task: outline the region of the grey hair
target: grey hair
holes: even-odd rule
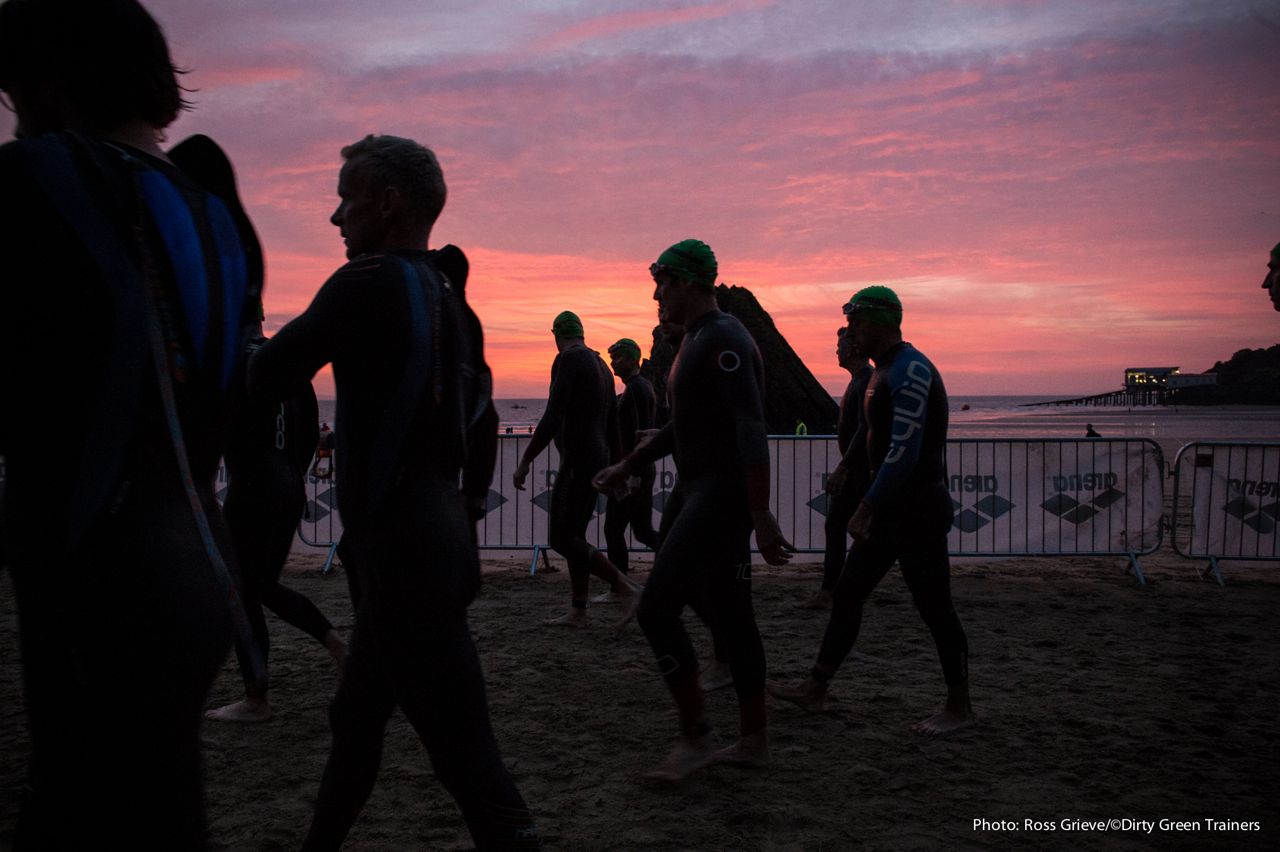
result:
[[[435,152],[411,139],[387,135],[370,135],[341,149],[341,154],[347,162],[359,158],[380,178],[406,195],[427,225],[434,225],[445,204],[447,193],[442,171]]]

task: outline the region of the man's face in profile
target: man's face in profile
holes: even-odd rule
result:
[[[1273,253],[1268,264],[1268,273],[1262,284],[1263,289],[1268,290],[1270,298],[1276,311],[1280,311],[1280,259]]]
[[[638,368],[638,362],[627,352],[619,350],[615,352],[610,352],[610,362],[613,373],[620,378],[625,379],[632,375]]]
[[[382,249],[387,227],[386,219],[387,207],[385,203],[386,188],[376,179],[376,174],[361,157],[355,157],[344,164],[340,172],[338,185],[339,205],[331,216],[331,223],[338,227],[346,245],[346,255],[349,259]]]

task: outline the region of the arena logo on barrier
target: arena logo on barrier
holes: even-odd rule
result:
[[[1248,495],[1264,497],[1280,493],[1280,483],[1261,481],[1230,479],[1228,483],[1228,492],[1240,494],[1223,506],[1224,512],[1260,534],[1267,535],[1275,530],[1277,521],[1280,517],[1280,501],[1274,501],[1268,504],[1255,503]]]
[[[303,523],[317,523],[336,510],[336,495],[334,487],[331,485],[316,493],[314,499],[308,499],[304,510]],[[321,481],[309,476],[310,481],[315,484]]]
[[[953,527],[965,533],[976,532],[996,520],[1008,514],[1015,508],[1015,504],[996,493],[1000,488],[999,478],[992,474],[978,474],[960,475],[956,474],[949,477],[949,490],[954,494],[987,494],[967,509],[962,502],[952,497],[954,513]]]
[[[1115,487],[1119,480],[1118,474],[1109,471],[1105,473],[1092,473],[1049,476],[1048,480],[1051,490],[1057,492],[1041,504],[1041,508],[1063,520],[1075,525],[1083,524],[1125,497],[1125,493]],[[1085,502],[1065,493],[1071,491],[1078,495],[1082,492],[1098,492]]]

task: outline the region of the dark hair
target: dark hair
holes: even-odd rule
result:
[[[164,35],[156,21],[136,0],[8,0],[0,6],[0,90],[21,87],[28,97],[39,96],[41,87],[50,87],[73,105],[88,130],[106,131],[127,120],[142,119],[157,128],[168,127],[189,104],[183,97],[177,78],[183,72],[172,63]]]
[[[408,197],[426,224],[434,225],[445,204],[447,192],[442,170],[434,151],[410,139],[388,135],[370,135],[340,150],[344,160],[350,161],[360,158],[386,185],[394,186]]]

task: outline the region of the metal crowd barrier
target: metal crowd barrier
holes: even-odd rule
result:
[[[1172,521],[1174,550],[1183,556],[1210,560],[1205,573],[1211,572],[1221,586],[1223,580],[1218,560],[1226,558],[1255,561],[1280,561],[1280,443],[1241,442],[1192,442],[1179,449],[1174,465],[1174,491]]]
[[[1003,440],[962,439],[947,442],[949,485],[956,514],[948,545],[951,555],[978,556],[1118,555],[1127,557],[1137,580],[1145,583],[1138,557],[1155,551],[1162,541],[1164,485],[1162,451],[1149,439]],[[534,461],[523,492],[515,491],[510,477],[529,442],[530,435],[504,435],[500,436],[497,466],[477,535],[481,549],[532,550],[531,573],[548,544],[547,519],[559,459],[553,446]],[[826,475],[839,459],[833,436],[774,436],[769,438],[772,464],[772,506],[784,534],[799,552],[820,553],[825,549]],[[309,482],[309,512],[300,533],[306,543],[329,546],[341,535],[331,481]],[[654,497],[655,529],[675,481],[675,468],[669,458],[658,463]],[[604,496],[599,497],[587,540],[604,549]],[[637,548],[628,531],[628,546]]]

